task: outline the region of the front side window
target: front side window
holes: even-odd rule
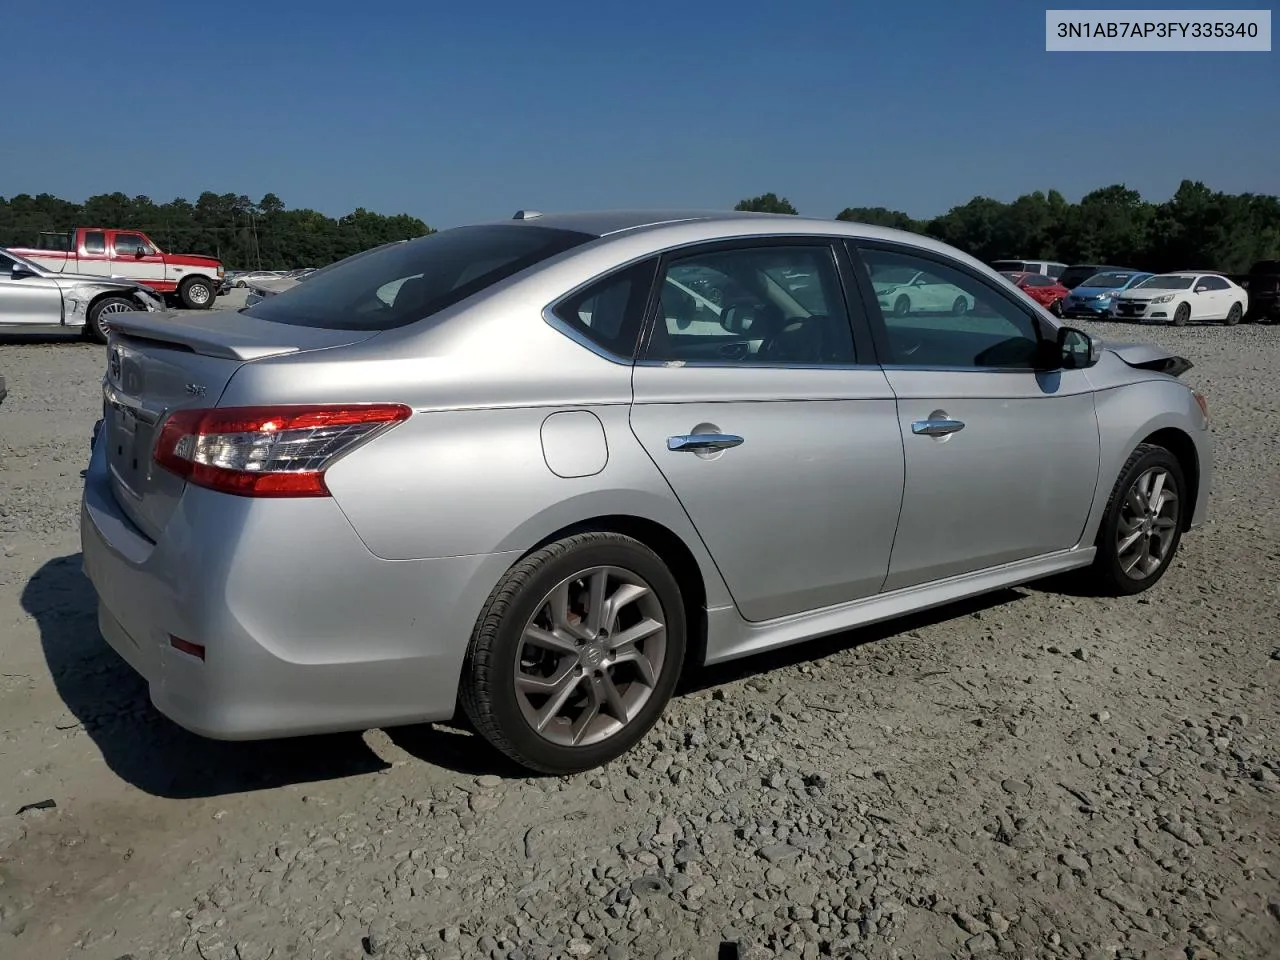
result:
[[[251,306],[246,312],[255,317],[279,323],[318,328],[385,331],[420,321],[551,257],[594,239],[593,235],[545,227],[506,224],[458,227],[368,253],[320,270],[303,282]]]
[[[84,246],[86,254],[103,254],[106,252],[105,233],[98,231],[85,233]]]
[[[116,234],[114,242],[114,246],[116,254],[123,257],[134,257],[140,252],[145,252],[145,246],[140,236],[133,234]]]
[[[866,267],[883,318],[885,363],[895,365],[958,368],[1003,368],[1032,369],[1040,353],[1040,330],[1030,314],[975,276],[935,260],[905,252],[866,248],[858,251]],[[900,280],[910,270],[914,279],[904,284]]]
[[[1212,276],[1201,277],[1199,286],[1203,286],[1212,291],[1217,291],[1229,289],[1228,285],[1224,279]]]
[[[855,362],[852,332],[832,248],[826,244],[754,246],[697,253],[669,259],[660,280],[659,306],[645,355],[648,360],[689,363],[792,364],[849,364]]]

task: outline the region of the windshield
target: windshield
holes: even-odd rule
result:
[[[326,329],[388,330],[417,322],[535,264],[595,238],[585,233],[522,225],[481,225],[455,228],[352,258],[311,274],[305,281],[248,308],[243,312],[267,321]]]
[[[6,249],[0,251],[7,260],[26,269],[38,274],[43,274],[45,270],[38,265]],[[12,264],[4,261],[3,265],[6,270],[12,271]]]
[[[1173,290],[1190,288],[1194,278],[1181,275],[1164,275],[1152,277],[1138,284],[1136,288]]]
[[[1086,288],[1121,288],[1134,275],[1130,273],[1098,273],[1083,281],[1080,286]]]

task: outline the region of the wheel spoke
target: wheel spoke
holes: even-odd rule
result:
[[[634,645],[664,629],[663,623],[648,617],[638,623],[616,634],[611,635],[605,645],[606,649],[615,650],[630,645]]]
[[[588,639],[595,640],[600,634],[601,629],[609,625],[608,621],[604,619],[607,611],[606,594],[608,583],[608,574],[607,570],[602,569],[595,572],[590,579],[590,591],[585,629]]]
[[[1161,500],[1161,495],[1167,475],[1162,470],[1155,475],[1154,481],[1147,495],[1147,501],[1153,510],[1158,511]]]
[[[621,610],[627,605],[648,595],[649,591],[648,587],[630,583],[625,583],[620,585],[610,597],[607,603],[607,613],[603,623],[611,629],[616,621]]]
[[[562,636],[555,632],[531,624],[525,628],[523,636],[524,642],[555,652],[576,655],[578,648],[574,640]]]
[[[1147,507],[1140,491],[1134,486],[1127,495],[1126,500],[1129,507],[1137,514],[1145,514]]]
[[[613,661],[614,665],[629,663],[633,664],[645,685],[651,688],[656,684],[656,675],[651,660],[636,647],[631,646],[618,651]]]
[[[1168,517],[1158,517],[1154,522],[1154,529],[1162,531],[1171,531],[1175,529],[1177,525],[1176,521],[1172,518]]]
[[[1126,553],[1137,543],[1143,538],[1143,531],[1139,529],[1135,532],[1131,534],[1119,543],[1118,548],[1118,552],[1121,556]]]
[[[578,745],[593,722],[599,715],[602,704],[602,696],[597,683],[592,682],[587,685],[588,703],[572,726],[571,741],[573,745]]]
[[[572,580],[566,580],[554,589],[548,600],[548,606],[553,625],[559,630],[573,637],[584,640],[588,639],[585,628],[581,625],[580,618],[571,610],[570,601],[570,596]]]
[[[559,714],[568,700],[578,687],[582,677],[575,669],[568,672],[555,689],[538,714],[536,728],[540,733]]]
[[[553,695],[569,676],[577,672],[577,664],[572,660],[566,659],[563,666],[550,677],[540,677],[520,671],[516,674],[516,684],[519,689],[531,694]]]
[[[602,698],[603,704],[607,706],[612,715],[622,723],[626,723],[629,719],[627,707],[622,696],[608,671],[606,671],[593,679]]]

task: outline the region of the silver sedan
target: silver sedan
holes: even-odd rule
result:
[[[88,338],[105,344],[111,320],[117,314],[136,311],[151,312],[164,310],[164,300],[154,291],[128,279],[61,273],[48,269],[6,250],[0,250],[0,327],[77,329]]]
[[[510,220],[460,227],[358,256],[241,312],[185,317],[123,313],[114,322],[82,512],[83,554],[106,640],[149,682],[152,702],[178,724],[211,738],[246,739],[446,720],[459,708],[490,743],[530,769],[564,775],[620,757],[655,724],[685,668],[737,658],[1067,571],[1082,570],[1100,591],[1126,596],[1147,590],[1167,572],[1183,534],[1205,520],[1213,454],[1205,399],[1177,378],[1190,362],[1147,346],[1106,344],[1057,320],[975,258],[921,236],[863,225],[783,216],[687,212],[521,215]],[[908,271],[959,289],[972,307],[882,311],[876,286]]]

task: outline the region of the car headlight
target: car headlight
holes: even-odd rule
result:
[[[1166,294],[1168,295],[1163,295],[1153,298],[1150,302],[1154,304],[1170,302],[1174,299],[1175,295],[1173,294]]]

